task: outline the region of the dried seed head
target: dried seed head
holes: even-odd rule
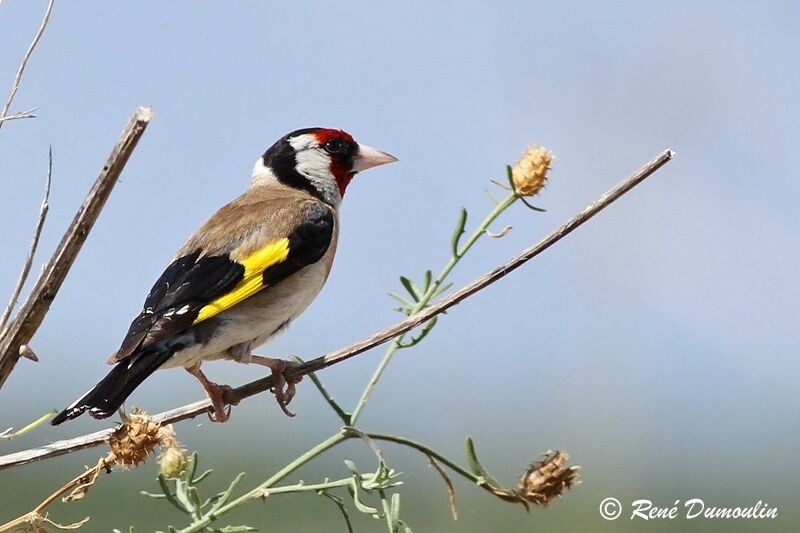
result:
[[[159,460],[160,472],[165,478],[172,479],[180,478],[185,473],[187,466],[187,459],[184,450],[180,447],[168,447],[162,454]]]
[[[187,469],[187,459],[184,448],[177,442],[174,432],[170,426],[161,428],[161,444],[164,450],[159,459],[160,472],[165,478],[172,479],[180,478]]]
[[[109,444],[117,464],[123,467],[130,467],[142,463],[153,451],[156,446],[160,443],[162,435],[160,425],[155,423],[144,411],[135,408],[130,415],[123,415],[123,424],[109,437]]]
[[[532,464],[521,478],[516,494],[523,501],[534,505],[545,506],[554,499],[577,483],[579,466],[565,468],[569,457],[566,453],[559,451],[545,453],[543,459]]]
[[[554,159],[553,154],[545,148],[540,146],[532,146],[527,149],[512,171],[512,177],[514,188],[517,194],[521,196],[534,196],[542,189],[548,178],[548,172]]]

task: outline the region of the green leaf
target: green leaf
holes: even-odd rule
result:
[[[516,189],[513,180],[513,170],[511,166],[512,165],[506,165],[507,177],[511,191],[515,193],[516,195]]]
[[[415,344],[419,342],[427,336],[437,323],[438,317],[435,317],[430,320],[424,324],[418,336],[413,339]]]
[[[432,279],[432,274],[431,270],[427,270],[424,275],[424,288],[423,293],[427,293],[427,292],[430,287]]]
[[[245,472],[240,472],[236,477],[231,483],[226,491],[222,493],[217,501],[213,505],[209,513],[213,513],[214,512],[225,504],[230,497],[237,486],[243,478],[245,476]]]
[[[412,347],[416,345],[424,339],[430,332],[436,324],[438,317],[435,317],[430,320],[424,324],[419,334],[407,342],[398,341],[399,348],[408,348]]]
[[[388,518],[390,530],[394,533],[399,532],[399,527],[400,497],[400,493],[393,493],[391,500],[389,514]]]
[[[348,485],[348,489],[353,499],[354,504],[358,511],[365,514],[369,514],[373,516],[378,516],[378,510],[363,503],[360,498],[359,487],[359,482],[357,476],[351,485]]]
[[[418,289],[410,279],[404,276],[400,276],[400,280],[402,284],[413,298],[415,302],[419,302],[420,296]]]
[[[541,212],[546,212],[546,210],[545,209],[534,206],[527,201],[524,197],[520,196],[519,198],[523,203],[525,206],[534,211]]]
[[[394,292],[389,292],[388,294],[389,296],[397,301],[404,306],[409,308],[413,308],[414,305],[412,303],[402,296]]]
[[[477,476],[483,478],[487,483],[496,487],[501,487],[488,473],[481,464],[476,455],[474,443],[471,437],[467,437],[465,444],[466,452],[469,465],[472,472]]]
[[[186,478],[190,481],[191,484],[196,484],[197,480],[195,476],[197,469],[199,457],[197,451],[193,451],[190,457],[189,464],[188,474]]]
[[[445,284],[438,287],[435,291],[433,295],[433,297],[439,296],[441,294],[448,290],[454,284],[451,282]]]
[[[188,493],[188,485],[186,481],[179,479],[175,481],[176,490],[175,493],[175,497],[189,514],[191,514],[194,506],[192,501]]]
[[[160,485],[165,496],[169,503],[183,512],[187,514],[191,514],[189,508],[184,506],[177,498],[172,492],[165,478],[162,474],[159,474],[158,479]]]
[[[465,233],[465,227],[467,220],[468,214],[466,209],[462,207],[460,211],[459,218],[452,236],[451,243],[451,249],[453,257],[458,258],[460,257],[459,244],[461,236]]]
[[[345,459],[344,462],[346,466],[355,476],[359,477],[360,475],[353,461]]]
[[[147,491],[140,491],[141,495],[155,499],[165,499],[167,495],[161,494],[151,493]]]
[[[205,479],[212,473],[213,473],[213,469],[208,469],[201,474],[197,477],[192,480],[190,484],[195,485],[199,483]]]
[[[201,502],[199,494],[197,489],[192,486],[187,486],[187,494],[191,502],[196,513],[200,515],[201,509]]]

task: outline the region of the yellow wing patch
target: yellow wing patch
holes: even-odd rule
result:
[[[272,242],[249,256],[238,262],[245,267],[243,279],[228,293],[218,298],[201,308],[197,317],[194,321],[193,325],[208,319],[232,307],[257,293],[265,287],[263,283],[263,272],[269,267],[279,263],[285,261],[289,253],[289,238],[283,238]]]

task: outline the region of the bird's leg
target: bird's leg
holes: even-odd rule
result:
[[[209,418],[214,422],[224,422],[229,419],[230,407],[226,410],[226,406],[222,396],[227,390],[231,390],[231,387],[227,385],[220,385],[209,380],[200,369],[200,362],[190,367],[185,367],[186,371],[196,377],[205,390],[212,403],[213,409],[213,415],[209,414]]]
[[[296,393],[295,385],[302,380],[302,376],[294,377],[287,380],[282,373],[288,368],[296,365],[293,362],[285,360],[254,355],[252,355],[250,362],[270,368],[273,381],[273,391],[279,405],[285,414],[291,417],[296,416],[286,408]]]

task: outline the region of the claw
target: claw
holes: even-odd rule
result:
[[[302,380],[302,376],[294,377],[289,380],[286,379],[283,374],[286,369],[296,366],[294,362],[283,360],[253,355],[251,362],[270,368],[273,381],[273,386],[271,390],[275,395],[278,404],[281,409],[287,416],[293,417],[296,415],[287,409],[296,392],[296,384]]]

